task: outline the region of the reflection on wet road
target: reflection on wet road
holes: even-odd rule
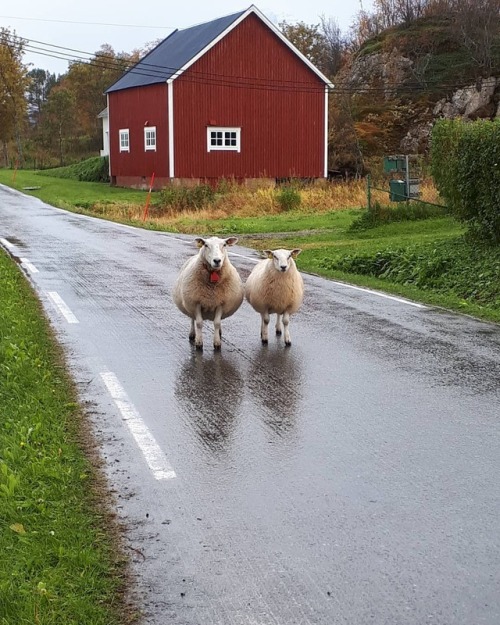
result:
[[[146,625],[362,625],[366,623],[408,625],[497,625],[500,621],[500,484],[500,327],[305,275],[306,298],[293,323],[293,347],[286,349],[281,338],[271,335],[268,347],[260,345],[260,317],[246,304],[223,325],[222,352],[196,352],[186,337],[186,319],[171,302],[171,289],[180,266],[195,250],[191,237],[165,235],[69,214],[0,187],[0,244],[19,261],[39,295],[58,336],[96,432],[121,521],[126,525],[135,581],[132,595],[141,607]],[[239,247],[232,261],[245,279],[256,260],[255,252]],[[159,464],[169,470],[154,472]]]
[[[174,396],[183,412],[187,426],[194,435],[194,444],[200,444],[214,454],[224,453],[231,444],[232,435],[237,425],[244,389],[244,381],[237,365],[232,363],[230,359],[223,357],[220,352],[215,352],[204,358],[200,352],[188,350],[190,353],[177,373],[174,389]]]

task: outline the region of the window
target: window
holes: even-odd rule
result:
[[[144,132],[145,151],[156,151],[156,127],[145,127]]]
[[[234,151],[240,152],[240,138],[241,128],[223,128],[207,127],[207,148],[208,152],[217,150]]]
[[[120,152],[130,152],[129,131],[129,129],[120,129],[119,132],[119,146]]]

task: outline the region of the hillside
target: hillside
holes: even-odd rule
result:
[[[407,27],[394,27],[367,41],[335,78],[336,92],[333,96],[331,105],[332,133],[343,139],[330,156],[339,164],[359,159],[358,152],[365,158],[400,152],[424,155],[428,149],[428,141],[433,122],[440,117],[475,119],[480,118],[492,119],[500,116],[500,35],[498,27],[493,37],[484,43],[481,59],[478,52],[480,42],[466,46],[457,35],[456,25],[447,17],[429,17],[416,20]],[[350,121],[352,128],[351,138],[356,135],[358,146],[348,145],[349,133],[345,129]]]

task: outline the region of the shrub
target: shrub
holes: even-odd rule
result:
[[[171,208],[179,211],[190,210],[199,210],[204,207],[213,202],[215,198],[215,193],[210,185],[198,185],[191,187],[178,187],[172,186],[162,189],[159,195],[159,206]]]
[[[292,187],[288,186],[285,187],[276,194],[276,198],[279,205],[282,211],[289,211],[297,209],[301,203],[301,196],[299,191]]]
[[[436,243],[396,248],[388,248],[371,253],[361,253],[348,255],[334,259],[324,259],[319,265],[327,269],[371,276],[398,284],[413,285],[421,289],[453,294],[459,298],[480,304],[496,306],[500,305],[500,247],[478,246],[463,239],[437,241]]]
[[[109,161],[108,157],[93,157],[80,162],[68,166],[44,170],[39,172],[39,175],[89,182],[109,182]]]
[[[431,143],[431,164],[432,172],[437,188],[446,201],[453,215],[468,226],[469,234],[484,241],[497,244],[500,242],[500,120],[492,121],[481,120],[471,123],[455,120],[439,120],[433,128]]]
[[[349,229],[354,232],[371,228],[387,223],[407,221],[412,221],[429,219],[445,215],[449,210],[445,207],[426,203],[419,201],[412,201],[407,205],[400,205],[394,208],[385,206],[381,206],[379,202],[374,202],[370,210],[366,210],[360,217],[353,221]]]

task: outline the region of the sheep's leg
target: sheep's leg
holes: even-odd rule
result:
[[[195,338],[195,320],[193,319],[191,319],[191,325],[189,335],[189,340],[190,342],[194,342]]]
[[[222,307],[220,306],[215,310],[214,321],[214,350],[221,350],[221,327],[222,311]]]
[[[203,350],[203,336],[202,332],[203,328],[203,321],[201,309],[201,304],[197,304],[195,312],[195,347],[199,350]]]
[[[261,313],[261,317],[262,321],[261,326],[261,339],[263,344],[267,344],[268,342],[268,327],[270,319],[270,316],[268,311],[267,310],[263,313]]]
[[[284,336],[285,342],[285,346],[290,346],[291,344],[291,340],[290,336],[289,329],[290,316],[288,312],[283,313]]]
[[[278,314],[276,316],[276,334],[277,336],[281,336],[282,332],[281,320],[281,316],[282,315]]]

